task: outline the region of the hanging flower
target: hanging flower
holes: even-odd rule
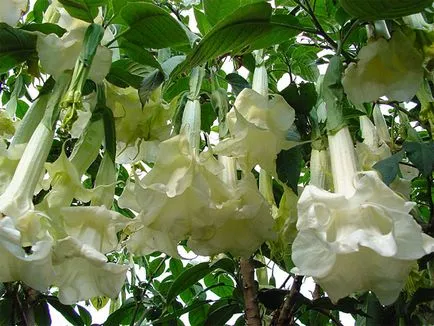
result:
[[[343,128],[335,135],[329,137],[335,189],[336,193],[331,193],[310,184],[304,190],[298,202],[298,215],[297,228],[299,232],[293,244],[293,260],[296,266],[295,272],[313,277],[324,289],[332,300],[336,301],[354,292],[371,290],[376,294],[382,304],[391,304],[396,300],[414,263],[418,259],[434,250],[434,239],[422,233],[421,228],[409,213],[414,206],[413,202],[408,202],[394,192],[384,184],[375,171],[356,173],[352,150],[352,142],[347,128]]]
[[[140,231],[133,233],[127,245],[134,252],[138,252],[142,254],[148,254],[156,250],[165,252],[173,256],[177,256],[176,248],[179,241],[186,239],[191,232],[193,221],[199,221],[207,217],[210,209],[217,208],[218,204],[230,198],[230,194],[223,183],[216,174],[222,169],[219,164],[212,156],[203,155],[197,156],[195,152],[190,146],[187,138],[183,133],[161,143],[157,160],[152,170],[141,180],[136,180],[135,191],[136,206],[140,207],[141,211],[138,217]],[[131,197],[124,192],[119,202],[122,206],[124,196]]]
[[[357,63],[351,63],[346,70],[342,82],[346,94],[351,102],[358,104],[374,101],[385,95],[391,101],[408,101],[414,96],[420,87],[423,80],[423,57],[414,47],[409,39],[401,31],[395,31],[390,40],[388,41],[382,38],[370,42],[360,50]]]
[[[151,161],[155,160],[159,143],[169,137],[171,128],[167,121],[172,117],[174,110],[174,106],[164,104],[161,97],[161,87],[153,91],[147,103],[143,106],[139,98],[138,91],[132,87],[124,88],[120,88],[107,83],[107,106],[112,109],[115,120],[116,136],[118,144],[118,153],[117,161],[123,163],[129,163],[140,160]]]
[[[109,210],[103,206],[76,206],[72,207],[65,207],[60,209],[60,214],[62,215],[64,223],[64,229],[66,233],[83,243],[103,253],[108,253],[116,249],[118,245],[117,233],[123,229],[129,224],[130,220],[119,213]]]
[[[72,237],[67,237],[58,241],[55,247],[53,255],[53,262],[56,276],[53,284],[59,288],[59,301],[65,304],[73,304],[82,300],[87,300],[97,296],[106,296],[114,299],[120,291],[124,283],[128,266],[107,262],[107,258],[101,253],[92,247]]]
[[[62,37],[52,34],[47,35],[39,34],[37,40],[37,49],[39,58],[44,72],[53,76],[56,80],[64,71],[73,69],[77,59],[82,49],[85,33],[89,23],[83,21],[70,16],[62,6],[57,1],[50,5],[52,11],[57,11],[58,15],[54,15],[57,19],[49,22],[57,23],[68,31]],[[98,46],[95,56],[90,69],[88,78],[96,82],[101,82],[109,72],[112,61],[112,54],[111,50],[103,46]]]
[[[11,26],[15,26],[18,22],[21,17],[27,10],[28,4],[28,0],[2,0],[0,3],[0,22],[3,22]]]
[[[219,253],[228,252],[235,256],[248,257],[264,242],[275,238],[275,234],[273,230],[274,222],[269,205],[258,190],[255,178],[249,173],[244,176],[241,180],[237,181],[235,186],[230,189],[233,194],[232,198],[222,203],[221,207],[209,210],[208,218],[202,218],[197,221],[193,221],[194,225],[187,245],[196,253],[200,255],[214,255]]]
[[[47,235],[31,244],[26,244],[24,249],[20,231],[15,227],[13,219],[7,216],[5,216],[0,219],[0,282],[22,281],[27,285],[39,291],[46,291],[51,284],[54,276],[54,272],[51,261],[52,239]]]
[[[270,173],[275,174],[275,161],[278,153],[283,149],[288,149],[294,145],[294,142],[286,140],[295,118],[295,112],[280,95],[274,95],[270,101],[268,97],[246,88],[237,97],[235,101],[234,107],[227,115],[227,122],[231,138],[222,141],[215,148],[215,152],[219,154],[238,158],[241,166],[244,171],[249,171],[257,164]]]
[[[94,189],[85,189],[81,181],[81,177],[74,165],[67,157],[63,149],[62,152],[56,161],[52,163],[47,163],[45,166],[48,172],[49,178],[44,180],[44,186],[48,189],[51,183],[52,188],[40,207],[44,209],[55,207],[58,208],[66,206],[69,206],[74,198],[84,202],[89,202],[92,198],[94,194]]]

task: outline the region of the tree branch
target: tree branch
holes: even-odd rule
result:
[[[254,269],[251,258],[250,259],[240,258],[240,269],[242,277],[243,291],[244,300],[245,304],[245,315],[246,325],[251,326],[261,326],[261,320],[260,316],[258,303],[257,298],[257,287],[255,283],[254,276]]]
[[[299,293],[302,284],[303,276],[296,276],[292,285],[289,293],[286,297],[282,308],[280,311],[279,317],[277,321],[277,326],[286,326],[290,324],[293,319],[293,309],[295,296]]]

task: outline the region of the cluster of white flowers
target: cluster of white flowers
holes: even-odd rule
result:
[[[45,163],[52,145],[54,132],[42,117],[40,106],[47,105],[43,95],[18,127],[4,111],[0,111],[0,267],[0,282],[21,281],[41,292],[52,286],[58,288],[60,302],[70,304],[97,296],[116,297],[124,283],[128,266],[108,261],[106,255],[124,245],[133,253],[144,255],[159,250],[177,258],[179,242],[184,240],[196,254],[213,255],[228,251],[235,256],[248,257],[265,241],[276,239],[275,218],[280,229],[280,242],[293,238],[292,253],[295,273],[312,276],[334,301],[358,291],[374,291],[382,304],[392,304],[398,296],[412,267],[419,258],[434,251],[434,239],[424,234],[410,213],[414,205],[386,186],[371,166],[391,155],[387,127],[378,106],[374,110],[374,125],[367,116],[360,118],[363,142],[357,145],[358,158],[347,126],[328,136],[330,153],[313,149],[311,161],[311,184],[305,187],[295,207],[296,195],[286,187],[279,207],[271,207],[273,194],[261,194],[251,170],[258,166],[277,180],[276,159],[279,152],[295,145],[288,137],[294,129],[295,112],[281,95],[268,96],[266,67],[261,60],[254,74],[253,89],[242,89],[225,119],[230,136],[200,153],[200,103],[191,90],[186,105],[180,134],[171,137],[174,106],[163,101],[160,87],[154,90],[143,106],[136,89],[105,85],[106,104],[113,112],[118,154],[117,163],[152,162],[154,167],[142,177],[135,175],[133,183],[130,179],[117,203],[138,213],[131,220],[110,209],[113,200],[115,179],[114,162],[105,154],[93,189],[83,187],[82,176],[99,153],[104,133],[102,122],[90,121],[91,109],[83,126],[77,127],[77,138],[93,131],[92,140],[79,141],[69,158],[63,150],[55,162]],[[358,53],[358,61],[346,69],[342,82],[347,97],[354,104],[375,101],[385,95],[389,100],[404,101],[414,96],[421,84],[423,75],[422,56],[401,31],[395,31],[390,41],[383,38],[372,40]],[[71,17],[57,1],[53,0],[43,19],[56,23],[67,31],[63,36],[37,34],[37,49],[42,70],[61,84],[65,71],[73,70],[82,48],[88,23]],[[88,77],[99,84],[108,73],[112,62],[112,51],[99,44]],[[27,6],[27,0],[10,0],[0,3],[0,21],[15,27]],[[38,205],[34,205],[33,197],[41,187],[49,192]],[[127,227],[129,235],[125,243],[119,244],[118,234]],[[325,186],[330,158],[333,187]],[[90,206],[73,205],[74,200],[84,203],[90,202]],[[59,104],[59,99],[48,102],[48,107]],[[8,149],[2,137],[12,140]],[[238,178],[237,163],[242,171]],[[417,23],[412,17],[408,23]]]

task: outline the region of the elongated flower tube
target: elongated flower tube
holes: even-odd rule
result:
[[[64,75],[59,80],[54,89],[43,119],[37,127],[24,151],[16,170],[9,184],[4,192],[0,197],[0,234],[0,251],[2,251],[0,264],[2,268],[0,275],[0,282],[16,281],[20,280],[37,289],[43,291],[51,284],[54,273],[51,261],[52,238],[48,234],[41,226],[40,216],[33,211],[34,206],[32,200],[36,185],[43,170],[44,165],[53,141],[53,121],[57,118],[60,99],[69,82],[69,75]],[[27,251],[22,248],[26,247]]]
[[[12,124],[12,120],[6,116],[4,121],[2,117],[3,111],[0,111],[0,132],[7,133],[12,132],[13,137],[8,148],[5,147],[0,149],[0,195],[2,194],[10,182],[14,174],[16,168],[23,153],[25,148],[36,128],[42,119],[49,99],[50,94],[46,94],[40,96],[31,106],[15,130],[15,126]]]
[[[28,5],[28,0],[4,0],[0,2],[0,22],[3,22],[11,26],[15,26],[18,22],[21,17],[27,9]]]
[[[234,104],[234,108],[227,114],[227,121],[228,127],[231,137],[219,143],[215,148],[216,153],[226,156],[236,157],[241,167],[244,171],[250,171],[254,166],[258,164],[269,173],[275,175],[275,161],[278,153],[283,149],[288,149],[294,145],[294,142],[287,140],[287,136],[295,118],[295,112],[280,95],[274,95],[270,100],[267,95],[262,93],[268,93],[268,87],[264,87],[263,82],[267,80],[265,66],[260,66],[255,69],[254,78],[254,83],[262,86],[257,86],[258,91],[250,89],[243,89],[237,97]]]
[[[414,47],[409,39],[401,31],[395,31],[389,41],[382,38],[370,42],[360,50],[357,63],[351,63],[345,71],[342,83],[349,100],[355,104],[374,101],[382,96],[386,96],[391,101],[407,101],[415,95],[422,83],[423,79],[423,57]]]
[[[293,261],[297,267],[295,271],[304,275],[312,276],[323,288],[334,302],[354,292],[371,290],[376,294],[382,304],[391,304],[396,300],[415,261],[434,250],[434,239],[422,233],[421,228],[409,213],[414,206],[413,202],[408,202],[394,192],[383,183],[375,171],[357,173],[352,140],[346,126],[329,138],[335,193],[331,193],[309,184],[303,192],[298,203],[298,215],[297,228],[299,232],[293,244]]]
[[[69,82],[69,75],[64,75],[59,80],[48,103],[48,108],[43,119],[34,132],[22,156],[12,179],[5,191],[0,197],[0,214],[15,217],[21,216],[26,212],[33,209],[32,199],[34,190],[43,170],[44,165],[52,144],[53,138],[53,133],[52,122],[58,114],[58,107],[60,99]]]

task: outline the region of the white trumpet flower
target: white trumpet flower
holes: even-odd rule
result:
[[[415,204],[404,200],[383,183],[375,171],[357,173],[352,142],[347,126],[329,138],[335,190],[335,194],[309,184],[304,190],[298,202],[298,215],[297,228],[299,232],[293,244],[293,260],[296,266],[295,272],[313,277],[324,289],[334,302],[354,292],[371,290],[376,294],[382,304],[391,304],[396,300],[415,261],[425,255],[434,251],[434,239],[422,233],[421,228],[409,213]]]
[[[414,96],[422,84],[423,78],[423,56],[414,47],[409,39],[401,31],[395,31],[389,41],[382,38],[370,42],[360,50],[357,63],[351,63],[346,70],[342,82],[346,94],[352,103],[357,104],[374,101],[385,95],[391,101],[408,101]]]

